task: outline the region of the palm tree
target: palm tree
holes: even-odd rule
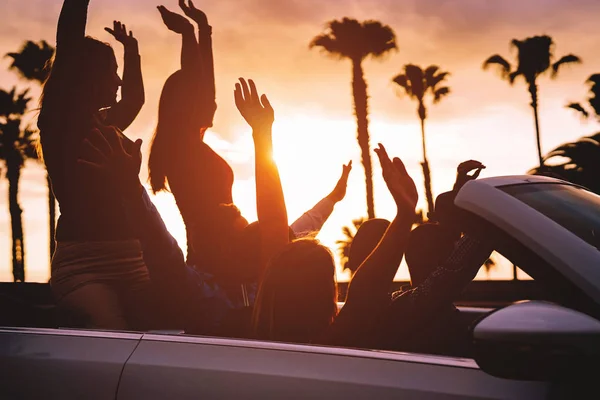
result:
[[[543,160],[541,147],[540,132],[538,113],[538,91],[537,78],[546,72],[551,71],[551,78],[556,78],[559,70],[562,65],[582,62],[580,58],[572,54],[561,57],[558,61],[554,62],[554,43],[552,38],[546,35],[530,37],[523,40],[512,39],[511,44],[517,51],[517,57],[515,69],[506,59],[497,54],[490,57],[483,63],[483,69],[487,69],[489,66],[494,65],[498,66],[501,78],[506,80],[512,85],[519,76],[523,77],[527,85],[531,98],[531,106],[533,110],[535,124],[539,166],[543,167]]]
[[[18,94],[14,88],[9,92],[0,89],[0,157],[5,163],[6,175],[9,185],[9,208],[11,217],[13,274],[15,282],[25,280],[24,267],[25,262],[23,229],[21,216],[22,210],[18,201],[19,182],[21,169],[27,156],[32,154],[33,132],[29,130],[21,131],[21,119],[31,99],[28,95],[28,89]]]
[[[342,232],[345,238],[335,241],[338,246],[338,251],[340,256],[343,269],[350,269],[352,275],[356,271],[346,267],[349,258],[350,252],[350,247],[356,233],[360,227],[366,220],[365,218],[360,218],[352,220],[353,227],[346,226],[342,227]]]
[[[313,39],[310,44],[310,48],[317,47],[327,54],[339,59],[350,59],[352,66],[352,86],[357,127],[357,140],[361,150],[362,162],[365,172],[367,208],[368,218],[375,218],[373,191],[372,168],[368,128],[368,103],[367,86],[364,76],[362,62],[369,57],[377,59],[397,48],[395,34],[389,26],[371,20],[360,22],[354,19],[345,18],[340,21],[335,19],[327,23],[327,30]]]
[[[544,157],[544,161],[550,161],[542,169],[536,168],[529,171],[530,174],[549,175],[555,177],[586,187],[596,194],[600,194],[600,133],[591,136],[580,138],[577,142],[567,143],[562,145],[553,150]]]
[[[600,119],[600,73],[597,73],[590,76],[586,81],[590,86],[590,96],[587,100],[590,107],[589,112],[586,107],[583,106],[579,103],[570,103],[565,107],[572,109],[579,112],[586,119],[593,113],[599,121]]]
[[[427,112],[424,99],[426,94],[430,94],[433,98],[433,104],[436,104],[451,92],[448,86],[440,86],[448,76],[449,72],[442,72],[438,66],[434,65],[429,66],[424,70],[419,66],[411,64],[404,65],[404,72],[393,78],[393,82],[400,86],[408,97],[418,102],[417,113],[421,123],[423,159],[422,165],[424,177],[425,190],[429,213],[434,210],[434,201],[431,186],[431,175],[426,151],[425,128],[425,120],[427,117]]]
[[[26,41],[18,52],[13,53],[9,53],[5,56],[12,58],[12,62],[10,68],[14,70],[23,78],[29,81],[35,82],[41,85],[45,82],[49,74],[51,65],[50,61],[55,53],[55,49],[45,41],[43,40],[38,43],[31,41]],[[49,228],[49,240],[50,256],[54,255],[55,245],[56,211],[56,200],[53,192],[49,175],[46,175],[48,190]]]

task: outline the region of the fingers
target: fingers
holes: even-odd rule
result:
[[[84,148],[86,147],[93,146],[96,151],[100,154],[106,157],[112,154],[112,148],[110,144],[100,130],[97,128],[92,130],[88,136],[84,140]]]
[[[269,112],[273,112],[273,109],[265,93],[261,97],[261,102],[263,106],[265,109],[271,111]]]
[[[192,0],[189,0],[189,7],[193,10],[197,10],[197,9],[194,4]]]
[[[377,148],[374,149],[374,150],[378,157],[383,171],[387,170],[391,163],[390,159],[384,146],[380,143],[379,143]]]
[[[106,27],[105,26],[104,30],[113,36],[116,36],[116,34],[114,30],[110,28]]]
[[[350,172],[352,168],[352,160],[350,160],[347,165],[343,165],[343,170],[342,175],[348,175]]]
[[[258,103],[259,99],[259,98],[255,83],[254,82],[252,79],[249,79],[250,93],[250,97],[252,101]]]
[[[250,100],[250,93],[248,85],[246,82],[247,81],[243,78],[239,78],[241,85],[243,95],[243,99],[246,101]]]
[[[235,85],[234,94],[234,98],[237,109],[241,111],[244,105],[244,101],[242,93],[241,85],[237,82]]]
[[[112,126],[101,126],[100,129],[101,135],[106,141],[113,152],[122,150],[123,148],[121,140],[118,129]]]
[[[396,157],[395,156],[392,163],[393,165],[396,169],[398,171],[403,175],[408,175],[405,165],[401,160],[400,158]]]
[[[473,179],[477,179],[479,176],[483,168],[486,168],[484,167],[482,168],[478,168],[475,173],[470,177]]]
[[[460,174],[465,174],[475,169],[485,168],[485,167],[481,162],[474,160],[469,160],[462,163],[458,165],[457,172]]]

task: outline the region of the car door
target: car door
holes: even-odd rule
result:
[[[0,399],[81,399],[104,400],[115,399],[121,373],[126,361],[130,357],[143,334],[79,330],[20,328],[0,328]]]
[[[147,334],[142,340],[125,366],[118,394],[118,400],[175,398],[179,399],[218,398],[350,398],[355,399],[416,398],[439,399],[533,399],[546,397],[548,389],[544,383],[519,382],[494,378],[482,372],[472,360],[433,356],[300,345],[244,340],[173,335],[153,335]]]

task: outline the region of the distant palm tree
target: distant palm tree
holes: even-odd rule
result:
[[[448,76],[449,72],[442,72],[438,66],[432,65],[423,70],[421,67],[411,64],[404,65],[404,72],[393,78],[393,82],[400,86],[408,97],[418,102],[417,113],[421,123],[423,161],[421,164],[423,169],[426,198],[429,212],[434,211],[434,201],[431,186],[431,175],[426,151],[425,128],[425,121],[427,117],[427,112],[425,104],[425,95],[429,93],[433,98],[433,104],[436,104],[451,92],[448,86],[440,86]]]
[[[380,58],[392,50],[397,48],[395,34],[391,28],[377,21],[368,21],[360,22],[354,19],[345,18],[341,20],[335,20],[328,22],[326,32],[314,38],[310,44],[310,48],[317,47],[332,56],[341,59],[348,58],[352,64],[352,84],[355,112],[357,123],[357,139],[361,150],[362,162],[365,171],[366,187],[367,213],[369,218],[375,218],[373,191],[372,168],[368,128],[368,101],[367,88],[362,65],[363,60],[369,57]]]
[[[350,247],[356,233],[360,227],[366,220],[366,218],[360,218],[352,220],[353,227],[346,226],[342,227],[342,231],[344,238],[336,241],[343,269],[350,269],[346,267],[349,258],[350,252]],[[352,275],[356,270],[351,270]]]
[[[491,65],[497,65],[502,78],[506,80],[512,85],[519,76],[523,77],[528,86],[528,88],[531,98],[531,104],[534,114],[539,166],[543,166],[543,159],[541,147],[540,131],[538,113],[538,93],[537,78],[547,71],[551,71],[551,78],[556,78],[561,65],[581,62],[580,58],[572,54],[561,57],[558,61],[553,62],[555,58],[553,53],[554,45],[553,39],[547,35],[530,37],[523,40],[512,39],[511,45],[517,50],[517,64],[515,68],[505,59],[501,56],[497,54],[490,57],[483,63],[483,69],[487,69]]]
[[[583,106],[579,103],[570,103],[565,107],[578,111],[586,120],[593,113],[599,121],[600,119],[600,73],[597,73],[590,76],[586,81],[590,86],[590,96],[587,100],[590,107],[589,112],[587,108]]]
[[[21,131],[21,119],[27,109],[28,104],[31,100],[26,90],[18,94],[14,88],[9,92],[0,89],[0,159],[5,162],[6,175],[9,185],[9,207],[11,218],[13,275],[15,282],[25,280],[25,261],[23,228],[21,215],[22,211],[18,201],[19,182],[21,169],[26,158],[33,153],[33,132],[29,130]]]
[[[24,79],[35,82],[40,85],[44,83],[48,77],[51,65],[51,60],[56,50],[44,40],[38,43],[31,41],[26,41],[18,52],[6,54],[13,60],[9,68],[14,70]],[[49,175],[46,175],[48,190],[49,226],[49,240],[50,258],[54,254],[55,246],[56,210],[56,200],[53,192]]]
[[[550,152],[544,157],[544,161],[548,161],[543,169],[537,168],[530,170],[529,174],[549,175],[583,186],[595,193],[600,195],[600,133],[582,138],[575,142],[563,144]],[[556,160],[555,164],[552,160]]]

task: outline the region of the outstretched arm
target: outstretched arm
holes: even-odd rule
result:
[[[296,237],[299,238],[318,233],[333,211],[334,205],[345,198],[349,174],[352,168],[352,160],[348,164],[343,166],[342,174],[335,187],[331,193],[317,203],[313,208],[306,212],[293,223],[290,226]]]
[[[261,264],[264,271],[269,260],[283,248],[289,241],[289,232],[285,202],[278,169],[273,157],[272,136],[272,125],[274,121],[274,112],[266,96],[262,95],[260,99],[253,80],[249,80],[249,87],[245,80],[240,78],[240,83],[236,85],[234,94],[236,106],[244,118],[252,128],[252,133],[255,146],[255,166],[257,201],[257,211],[261,240]]]
[[[206,14],[194,6],[192,0],[186,5],[185,0],[179,0],[179,4],[185,15],[195,21],[198,27],[198,56],[200,60],[197,73],[201,81],[201,91],[203,110],[203,125],[210,128],[213,124],[214,115],[216,110],[216,95],[214,63],[212,44],[212,28],[209,24]]]
[[[165,24],[169,30],[182,35],[181,68],[184,71],[195,73],[200,67],[200,62],[198,50],[198,44],[195,35],[193,25],[185,17],[173,12],[172,12],[163,6],[157,6],[158,9]]]
[[[63,4],[59,18],[57,30],[57,56],[62,53],[74,51],[74,50],[85,36],[85,32],[89,2],[91,0],[65,0]]]
[[[127,32],[126,26],[119,21],[114,21],[113,29],[105,28],[105,30],[115,37],[116,40],[123,44],[124,48],[124,68],[121,92],[121,100],[109,110],[107,118],[107,124],[116,126],[121,130],[125,130],[132,123],[139,113],[145,101],[144,87],[141,66],[141,61],[137,39],[133,35],[132,31]]]
[[[377,301],[386,298],[391,284],[399,266],[406,248],[411,228],[418,196],[414,182],[408,174],[402,162],[399,158],[390,159],[384,147],[380,143],[379,148],[375,150],[380,160],[384,179],[395,201],[397,208],[397,213],[378,245],[361,265],[353,277],[348,289],[347,304],[359,304],[362,309],[371,304],[378,305]]]

